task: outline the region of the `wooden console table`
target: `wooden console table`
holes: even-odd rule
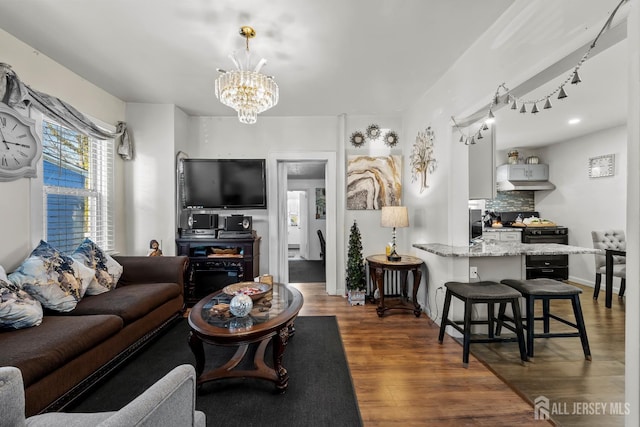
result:
[[[406,255],[402,255],[400,261],[388,261],[386,255],[382,254],[368,256],[366,259],[369,267],[369,274],[375,276],[375,281],[379,294],[379,303],[376,309],[378,316],[382,317],[385,311],[391,309],[401,309],[413,311],[414,315],[418,318],[421,314],[421,307],[417,301],[417,293],[420,285],[422,273],[421,267],[424,262],[420,259],[416,257]],[[395,301],[393,305],[386,305],[384,294],[384,283],[385,271],[397,271],[401,276],[402,289],[400,299]],[[407,277],[410,270],[413,274],[413,282],[412,301],[408,301]]]

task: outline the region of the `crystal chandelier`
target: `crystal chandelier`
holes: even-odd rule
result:
[[[240,35],[246,39],[246,49],[242,52],[234,51],[229,56],[237,69],[229,72],[218,68],[217,71],[221,73],[215,82],[215,95],[221,102],[237,111],[240,123],[252,124],[257,121],[257,115],[271,108],[277,104],[279,99],[279,89],[273,77],[261,74],[260,69],[268,62],[263,57],[255,64],[249,50],[249,39],[255,37],[255,30],[247,25],[240,28]]]

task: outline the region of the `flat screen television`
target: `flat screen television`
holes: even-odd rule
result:
[[[224,209],[267,209],[266,175],[265,159],[183,159],[182,192],[183,208]]]

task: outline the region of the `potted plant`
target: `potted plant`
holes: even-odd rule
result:
[[[365,268],[362,253],[362,245],[360,232],[355,219],[350,231],[346,278],[346,285],[348,293],[348,299],[351,305],[364,305],[365,299],[366,281]]]

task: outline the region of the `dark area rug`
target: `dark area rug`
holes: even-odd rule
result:
[[[207,425],[231,427],[236,426],[361,426],[362,422],[336,319],[332,316],[297,317],[295,334],[288,343],[283,362],[289,373],[289,386],[285,394],[275,394],[275,384],[264,380],[244,378],[225,379],[204,384],[197,397],[196,408],[206,413]],[[67,412],[92,412],[117,410],[129,402],[178,364],[195,364],[195,359],[188,346],[189,327],[186,320],[182,320],[174,326],[125,365]],[[220,365],[228,359],[234,350],[230,348],[205,345],[207,367]],[[267,363],[271,366],[271,352],[270,346],[267,350]]]
[[[326,281],[325,268],[321,261],[295,260],[288,260],[289,270],[289,283],[305,283],[324,282]]]

